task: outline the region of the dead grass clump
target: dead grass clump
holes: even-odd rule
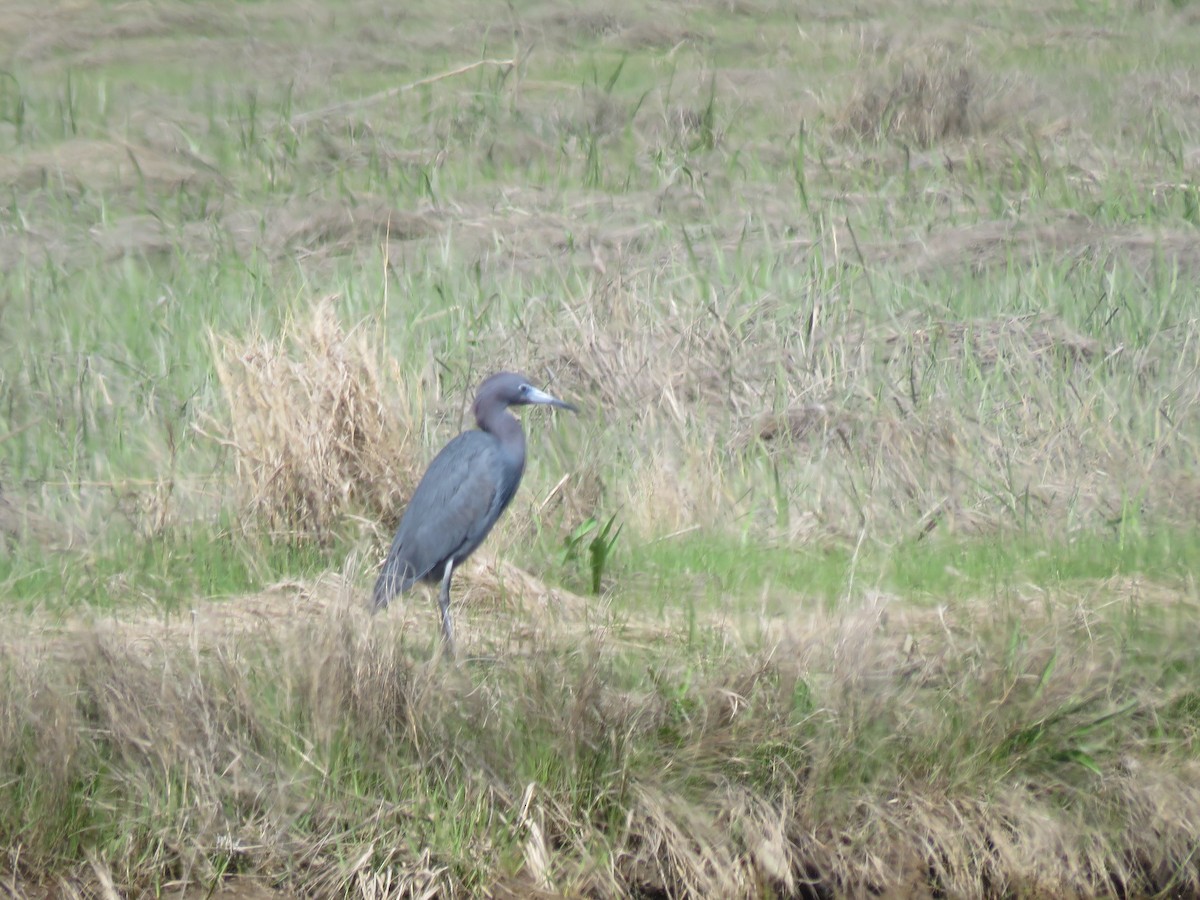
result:
[[[226,11],[212,8],[199,8],[187,3],[171,2],[128,2],[107,10],[88,8],[48,11],[50,15],[41,28],[29,28],[24,34],[25,40],[20,44],[19,59],[39,61],[58,54],[75,55],[124,42],[126,48],[136,47],[144,53],[147,40],[156,38],[177,41],[182,37],[219,36],[230,33],[237,27]],[[124,58],[137,51],[128,48]]]
[[[840,751],[818,739],[804,756],[810,786],[863,775],[880,789],[872,798],[830,809],[824,790],[808,795],[803,787],[792,834],[806,857],[838,894],[874,893],[899,883],[950,896],[1095,896],[1120,883],[1132,894],[1161,891],[1171,884],[1194,885],[1200,870],[1185,859],[1174,813],[1150,812],[1143,790],[1161,798],[1159,778],[1180,786],[1188,784],[1190,766],[1145,758],[1142,728],[1161,706],[1158,689],[1129,670],[1123,626],[1095,613],[1084,620],[1071,598],[1050,599],[1040,595],[998,610],[991,598],[933,610],[897,609],[874,603],[822,625],[808,619],[781,640],[775,657],[810,689],[819,683],[821,703],[812,716],[833,715],[847,744]],[[1177,651],[1192,658],[1183,641],[1169,637],[1173,625],[1160,623],[1137,637],[1165,660]],[[888,759],[863,757],[851,746],[874,727],[888,735]],[[1008,789],[978,796],[971,787],[1000,773]],[[969,726],[961,732],[949,710],[974,708]],[[1175,798],[1189,809],[1197,802],[1190,786]],[[1144,848],[1132,835],[1152,827]],[[1125,823],[1111,830],[1097,823]],[[836,763],[838,777],[823,768]]]
[[[213,336],[215,367],[227,409],[225,419],[214,426],[215,436],[233,451],[237,495],[245,523],[291,539],[325,539],[356,513],[377,521],[390,519],[415,481],[418,454],[412,428],[413,417],[384,398],[405,396],[379,367],[378,355],[361,329],[347,333],[338,322],[331,297],[318,302],[306,319],[291,322],[277,340],[254,334],[244,338]]]
[[[1106,267],[1118,262],[1149,278],[1164,266],[1190,276],[1200,271],[1200,243],[1194,229],[1123,227],[1102,227],[1080,214],[1068,211],[1054,214],[1041,223],[994,220],[944,229],[921,237],[868,248],[867,255],[882,262],[895,265],[900,272],[924,278],[941,278],[949,271],[964,268],[977,274],[997,269],[1036,265],[1039,260],[1049,258],[1089,265],[1102,261]]]
[[[260,250],[274,258],[295,252],[309,257],[316,254],[341,255],[366,247],[376,248],[381,242],[402,242],[413,241],[438,232],[438,226],[432,214],[401,211],[377,199],[361,198],[355,202],[312,200],[289,202],[264,214],[254,210],[240,210],[227,217],[225,224],[243,255]]]
[[[290,672],[282,681],[256,683],[254,670],[264,659],[225,635],[200,650],[178,641],[127,642],[118,632],[85,636],[68,662],[33,669],[4,665],[5,699],[0,706],[0,794],[7,824],[34,817],[33,807],[43,802],[41,833],[26,829],[19,841],[6,827],[6,845],[39,843],[37,851],[14,855],[0,864],[25,878],[40,879],[64,872],[90,884],[100,871],[89,872],[88,861],[98,861],[121,886],[214,884],[228,871],[282,873],[286,867],[319,884],[338,868],[323,850],[336,831],[354,821],[338,822],[335,808],[320,801],[321,765],[307,771],[302,759],[322,758],[339,740],[338,722],[345,715],[355,722],[364,743],[371,743],[378,726],[394,732],[406,712],[433,684],[397,656],[388,632],[337,627],[338,618],[322,618],[329,631],[321,642],[272,644],[272,670]],[[120,796],[123,822],[118,833],[95,833],[94,802],[71,794],[72,786],[98,788],[108,797]],[[308,748],[295,755],[272,723],[277,715],[298,712],[302,703]],[[87,849],[74,859],[55,831],[92,834]],[[298,840],[297,820],[312,815],[313,841]],[[9,776],[25,769],[31,774],[26,788],[14,792]],[[404,866],[415,882],[424,880],[413,859]],[[36,774],[28,767],[36,755]]]
[[[61,186],[74,190],[84,189],[101,193],[126,192],[147,188],[163,194],[172,194],[188,188],[220,186],[221,180],[215,173],[190,164],[185,159],[127,143],[79,138],[65,141],[49,148],[0,158],[0,179],[21,191],[33,191],[46,185]]]
[[[565,129],[566,133],[586,139],[602,139],[616,133],[630,121],[630,113],[626,106],[608,92],[593,88],[585,88],[581,94],[577,109],[569,116]]]
[[[1073,329],[1058,316],[1043,313],[997,319],[984,319],[966,322],[946,321],[911,329],[884,338],[883,355],[886,362],[911,363],[905,354],[916,354],[926,358],[931,353],[950,358],[968,359],[986,372],[1007,361],[1022,365],[1072,366],[1097,361],[1101,349],[1100,342]]]
[[[633,23],[622,29],[616,37],[616,42],[619,46],[631,50],[659,49],[666,50],[700,42],[704,39],[701,34],[680,24],[657,19],[651,20],[641,20]]]
[[[623,876],[629,888],[643,895],[671,897],[745,897],[759,895],[755,881],[741,864],[740,855],[711,815],[679,796],[653,784],[639,785],[628,827],[632,836],[630,851],[622,861]]]
[[[792,444],[806,445],[821,443],[831,435],[844,442],[848,442],[856,430],[856,424],[849,414],[832,410],[820,403],[810,403],[788,409],[781,413],[767,412],[755,418],[747,428],[742,429],[734,441],[734,446],[744,450],[757,440],[769,444],[785,440]]]
[[[33,258],[45,259],[56,266],[64,266],[77,257],[78,242],[64,240],[63,234],[33,234],[28,232],[10,233],[0,233],[0,265],[7,270],[13,270],[23,262]]]
[[[57,523],[39,512],[30,502],[18,498],[0,486],[0,547],[12,542],[31,540],[42,547],[67,548],[84,537],[80,529]]]
[[[302,248],[308,250],[318,247],[335,250],[344,250],[371,240],[388,239],[401,241],[412,240],[434,233],[436,228],[428,216],[415,213],[404,213],[380,202],[359,202],[351,206],[344,203],[326,204],[314,208],[284,211],[272,225],[269,233],[272,246],[282,249]]]
[[[614,12],[608,3],[601,8],[593,9],[573,9],[569,10],[553,7],[548,11],[533,18],[533,28],[542,33],[547,40],[577,42],[581,39],[594,40],[622,31],[624,27],[622,18]]]
[[[174,231],[158,217],[147,215],[135,215],[121,218],[104,227],[96,226],[89,230],[89,237],[109,261],[127,257],[153,258],[185,253],[190,257],[199,257],[213,252],[214,242],[210,226],[202,223],[190,223]]]
[[[790,500],[836,536],[858,535],[862,529],[920,534],[942,525],[962,534],[1067,520],[1112,521],[1132,493],[1145,497],[1157,510],[1176,517],[1194,494],[1171,487],[1165,473],[1149,473],[1121,415],[1131,407],[1098,381],[1114,374],[1103,369],[1101,341],[1076,329],[1057,315],[1035,315],[944,322],[927,316],[874,328],[846,323],[822,335],[818,344],[834,375],[825,381],[798,359],[786,393],[792,403],[741,419],[732,446],[750,463],[765,456],[778,480],[774,505]],[[1173,435],[1174,452],[1194,452],[1187,441]],[[1191,410],[1195,399],[1189,391],[1180,403]],[[1130,372],[1139,360],[1121,361]]]
[[[888,62],[885,73],[868,76],[866,83],[855,92],[840,115],[841,129],[845,134],[867,141],[894,141],[925,149],[947,140],[960,139],[995,131],[1017,116],[1008,86],[996,83],[978,71],[965,50],[944,46],[910,52]]]
[[[681,453],[653,452],[631,463],[625,488],[622,518],[641,534],[661,535],[711,526],[717,522],[722,507],[728,499],[721,458],[726,449],[713,443],[689,445]]]

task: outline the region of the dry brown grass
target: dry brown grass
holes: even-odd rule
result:
[[[68,548],[84,538],[79,530],[53,521],[36,510],[28,501],[10,496],[0,490],[0,545],[27,540],[34,540],[43,546],[58,548]]]
[[[1184,274],[1200,271],[1200,240],[1193,229],[1147,229],[1136,227],[1101,227],[1076,213],[1057,214],[1044,223],[989,221],[946,230],[921,238],[876,246],[868,251],[873,259],[897,265],[902,272],[924,278],[944,276],[947,271],[966,269],[977,275],[1015,264],[1029,265],[1047,257],[1082,265],[1100,260],[1107,265],[1120,263],[1148,277],[1160,266],[1165,265]]]
[[[873,141],[893,140],[919,149],[1008,129],[1021,131],[1029,126],[1028,109],[1016,96],[1013,87],[980,71],[969,48],[949,41],[909,47],[886,58],[878,70],[868,73],[841,113],[843,134]]]
[[[38,150],[0,157],[0,178],[22,191],[35,189],[46,183],[60,184],[73,191],[87,190],[120,193],[135,191],[142,188],[167,192],[220,184],[221,177],[177,154],[170,154],[120,141],[85,139],[75,139],[61,142],[46,150]]]
[[[196,192],[218,197],[229,186],[217,172],[181,149],[157,148],[131,141],[74,137],[47,148],[24,149],[0,155],[0,178],[10,185],[23,211],[44,213],[64,198],[86,207],[93,196],[105,195],[117,206],[150,192],[166,194]],[[208,253],[213,243],[210,226],[195,222],[173,231],[156,215],[139,214],[121,217],[84,229],[77,226],[51,229],[37,227],[0,230],[0,261],[13,268],[34,259],[46,259],[70,271],[93,262],[92,247],[97,247],[108,260],[131,254],[150,255],[175,253],[185,246],[190,252]]]
[[[1118,583],[1089,586],[1091,617],[1081,617],[1076,597],[1029,596],[998,609],[993,597],[923,612],[879,596],[855,611],[802,614],[769,625],[764,651],[740,649],[747,634],[727,630],[712,666],[663,650],[678,639],[662,633],[647,679],[626,662],[646,640],[635,626],[574,619],[545,624],[531,654],[504,653],[504,611],[475,607],[474,654],[491,661],[453,672],[406,648],[409,621],[367,616],[341,582],[326,580],[246,599],[249,616],[149,630],[83,626],[50,638],[69,652],[4,653],[0,699],[0,758],[6,771],[23,759],[24,785],[0,784],[11,800],[56,798],[65,820],[85,801],[101,849],[91,862],[66,870],[53,819],[1,822],[6,838],[21,831],[20,850],[4,862],[14,896],[36,895],[40,873],[56,872],[77,890],[211,887],[233,871],[309,896],[565,895],[783,896],[1087,896],[1200,890],[1191,826],[1200,812],[1195,763],[1153,750],[1153,722],[1193,693],[1120,671],[1129,632],[1098,612],[1117,604],[1156,607],[1178,593]],[[1085,746],[1100,775],[1060,756]],[[118,840],[104,823],[119,813],[124,829]],[[434,640],[432,605],[419,612]],[[1115,713],[1122,725],[1106,730],[1103,717]]]
[[[400,210],[369,195],[349,201],[344,199],[307,198],[288,202],[276,208],[240,210],[227,217],[224,224],[240,252],[246,255],[262,251],[274,257],[282,257],[294,254],[306,257],[322,257],[346,254],[357,248],[397,245],[437,234],[439,228],[437,216],[433,214]]]
[[[63,7],[41,11],[50,13],[50,20],[40,29],[31,28],[18,19],[9,26],[26,38],[21,46],[19,57],[25,61],[36,61],[65,52],[83,54],[114,42],[154,38],[178,39],[182,36],[218,35],[231,30],[232,19],[222,11],[213,9],[199,9],[189,4],[169,2],[165,3],[129,2],[106,11],[93,7]]]
[[[214,436],[232,451],[236,476],[235,490],[245,526],[288,538],[325,540],[356,515],[365,515],[373,522],[393,520],[402,498],[411,490],[421,460],[418,417],[408,405],[409,393],[395,388],[399,380],[380,366],[379,351],[362,326],[348,332],[337,322],[334,297],[319,300],[305,318],[294,320],[276,340],[253,334],[240,339],[212,336],[215,367],[227,407],[227,418],[211,423]]]
[[[811,286],[803,304],[811,312],[794,320],[777,316],[770,297],[753,307],[725,297],[725,306],[677,314],[668,301],[660,307],[645,301],[663,289],[651,278],[599,281],[591,295],[563,307],[561,344],[547,339],[528,347],[514,334],[515,351],[531,370],[557,372],[563,391],[637,434],[641,452],[626,457],[618,445],[600,452],[619,454],[625,478],[609,486],[603,499],[645,533],[661,535],[688,526],[720,525],[747,513],[769,523],[786,503],[789,538],[855,540],[858,535],[911,534],[941,526],[960,533],[996,532],[1038,523],[1109,522],[1134,495],[1159,513],[1184,518],[1194,503],[1194,490],[1159,469],[1130,429],[1129,409],[1140,410],[1132,395],[1112,392],[1145,362],[1081,332],[1054,314],[956,320],[905,313],[883,322],[847,310],[836,287]],[[1189,382],[1173,395],[1176,413],[1190,420],[1200,406],[1200,397]],[[1183,429],[1159,434],[1160,447],[1200,455]],[[1178,351],[1164,351],[1181,374],[1194,366],[1193,350],[1181,331]],[[764,464],[787,476],[774,494],[761,485]],[[1149,346],[1138,357],[1166,359]],[[746,478],[760,482],[757,493],[745,489]],[[1100,376],[1116,374],[1107,387]]]

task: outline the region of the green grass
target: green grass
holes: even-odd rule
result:
[[[167,615],[201,601],[217,601],[263,588],[283,578],[306,578],[341,565],[343,552],[325,552],[310,546],[298,547],[286,541],[273,542],[236,536],[227,529],[196,525],[186,529],[175,529],[156,537],[139,537],[114,529],[114,534],[89,539],[86,549],[47,549],[21,545],[0,562],[0,584],[11,608],[48,612],[60,618],[84,607],[105,610],[147,608]]]
[[[722,610],[732,616],[761,609],[770,614],[785,614],[799,602],[820,609],[856,602],[864,590],[880,590],[917,605],[996,596],[1031,585],[1052,593],[1114,578],[1143,579],[1152,584],[1170,585],[1182,595],[1195,600],[1195,571],[1200,562],[1200,536],[1188,528],[1123,532],[1104,535],[1079,535],[1056,541],[1018,533],[951,540],[933,538],[890,546],[876,545],[825,548],[782,546],[715,535],[690,535],[648,544],[619,543],[614,554],[610,583],[619,607],[675,615],[680,597],[707,610]]]

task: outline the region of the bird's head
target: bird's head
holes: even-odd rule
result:
[[[547,405],[577,412],[577,407],[533,386],[529,378],[519,374],[502,372],[488,377],[479,387],[474,404],[475,417],[479,419],[495,406],[504,407],[515,405]]]

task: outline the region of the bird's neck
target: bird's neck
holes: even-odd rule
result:
[[[492,435],[497,439],[505,453],[515,460],[519,458],[523,463],[525,451],[525,437],[518,419],[505,409],[494,409],[477,418],[477,423],[482,430]]]

